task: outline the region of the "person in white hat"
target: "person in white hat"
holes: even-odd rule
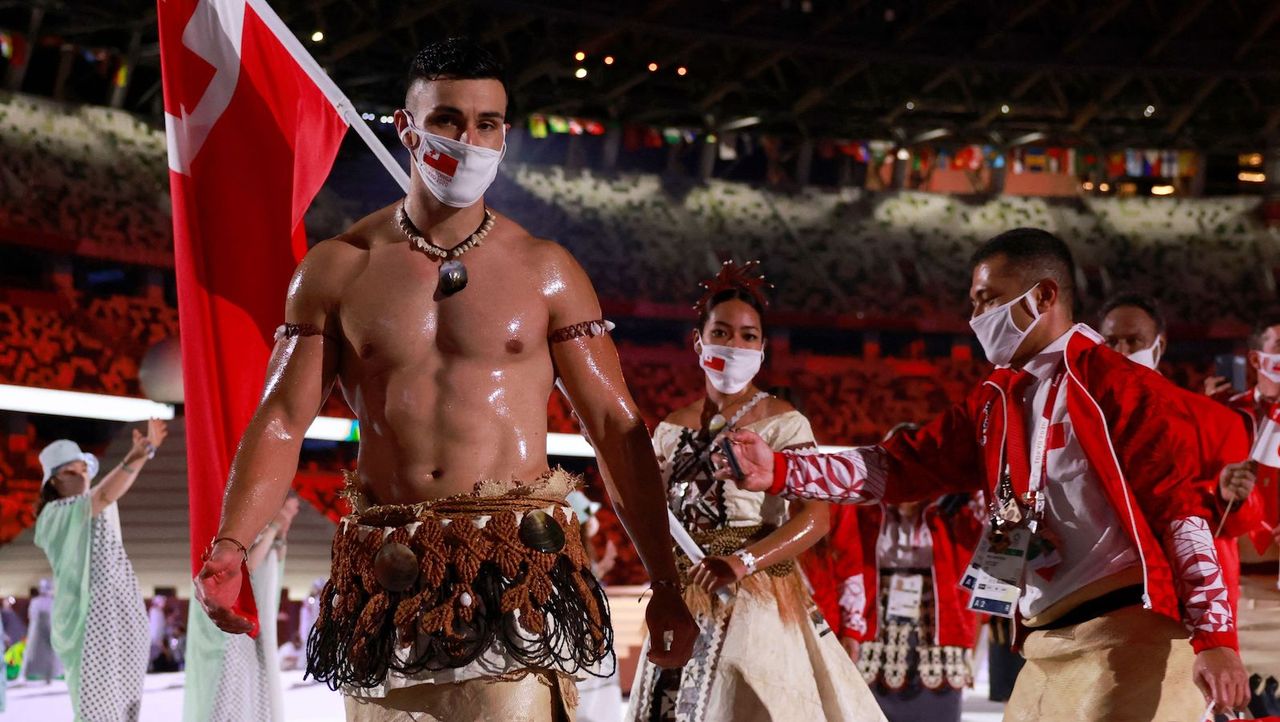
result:
[[[51,643],[62,662],[77,722],[135,722],[139,717],[143,684],[150,648],[148,623],[137,578],[123,546],[116,503],[131,488],[143,465],[153,456],[168,434],[166,422],[152,419],[145,434],[134,428],[132,448],[99,484],[92,484],[98,470],[97,459],[70,440],[57,440],[42,450],[39,456],[44,473],[35,529],[35,542],[50,560],[57,594],[54,598]]]

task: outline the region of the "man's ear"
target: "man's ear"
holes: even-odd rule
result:
[[[1037,299],[1037,304],[1036,309],[1039,315],[1045,314],[1058,300],[1060,296],[1060,286],[1053,278],[1045,278],[1040,281],[1033,297]]]
[[[407,110],[403,109],[397,109],[393,115],[393,123],[396,129],[398,137],[402,138],[402,142],[408,149],[413,150],[420,141],[418,137],[413,137],[412,144],[403,140],[404,130],[408,127],[411,117]]]

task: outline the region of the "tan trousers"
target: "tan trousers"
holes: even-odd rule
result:
[[[1008,722],[1199,722],[1207,703],[1191,679],[1194,656],[1185,627],[1167,617],[1133,606],[1064,629],[1031,632],[1022,647],[1026,663],[1017,680],[1003,718]]]
[[[452,684],[423,684],[391,690],[385,698],[345,697],[346,722],[451,722],[463,720],[481,722],[571,722],[575,719],[572,708],[576,702],[576,691],[573,680],[563,677],[529,674],[518,680],[475,679]]]

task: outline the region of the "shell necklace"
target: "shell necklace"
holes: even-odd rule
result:
[[[426,239],[412,222],[405,209],[405,201],[401,202],[394,215],[394,222],[401,232],[405,235],[413,249],[442,262],[439,269],[439,287],[444,296],[452,296],[465,288],[469,279],[465,265],[458,259],[464,254],[481,243],[496,223],[496,216],[485,206],[484,211],[484,219],[479,228],[464,240],[452,248],[447,249],[439,246]]]

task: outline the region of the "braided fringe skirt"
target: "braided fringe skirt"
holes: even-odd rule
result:
[[[423,684],[447,684],[479,679],[515,681],[529,675],[561,677],[607,676],[615,666],[607,596],[592,573],[574,512],[563,500],[578,480],[560,469],[528,485],[484,483],[475,493],[411,505],[368,506],[359,498],[352,499],[355,512],[342,520],[332,546],[332,574],[319,599],[320,612],[307,643],[308,674],[351,696],[385,697],[391,690]]]

